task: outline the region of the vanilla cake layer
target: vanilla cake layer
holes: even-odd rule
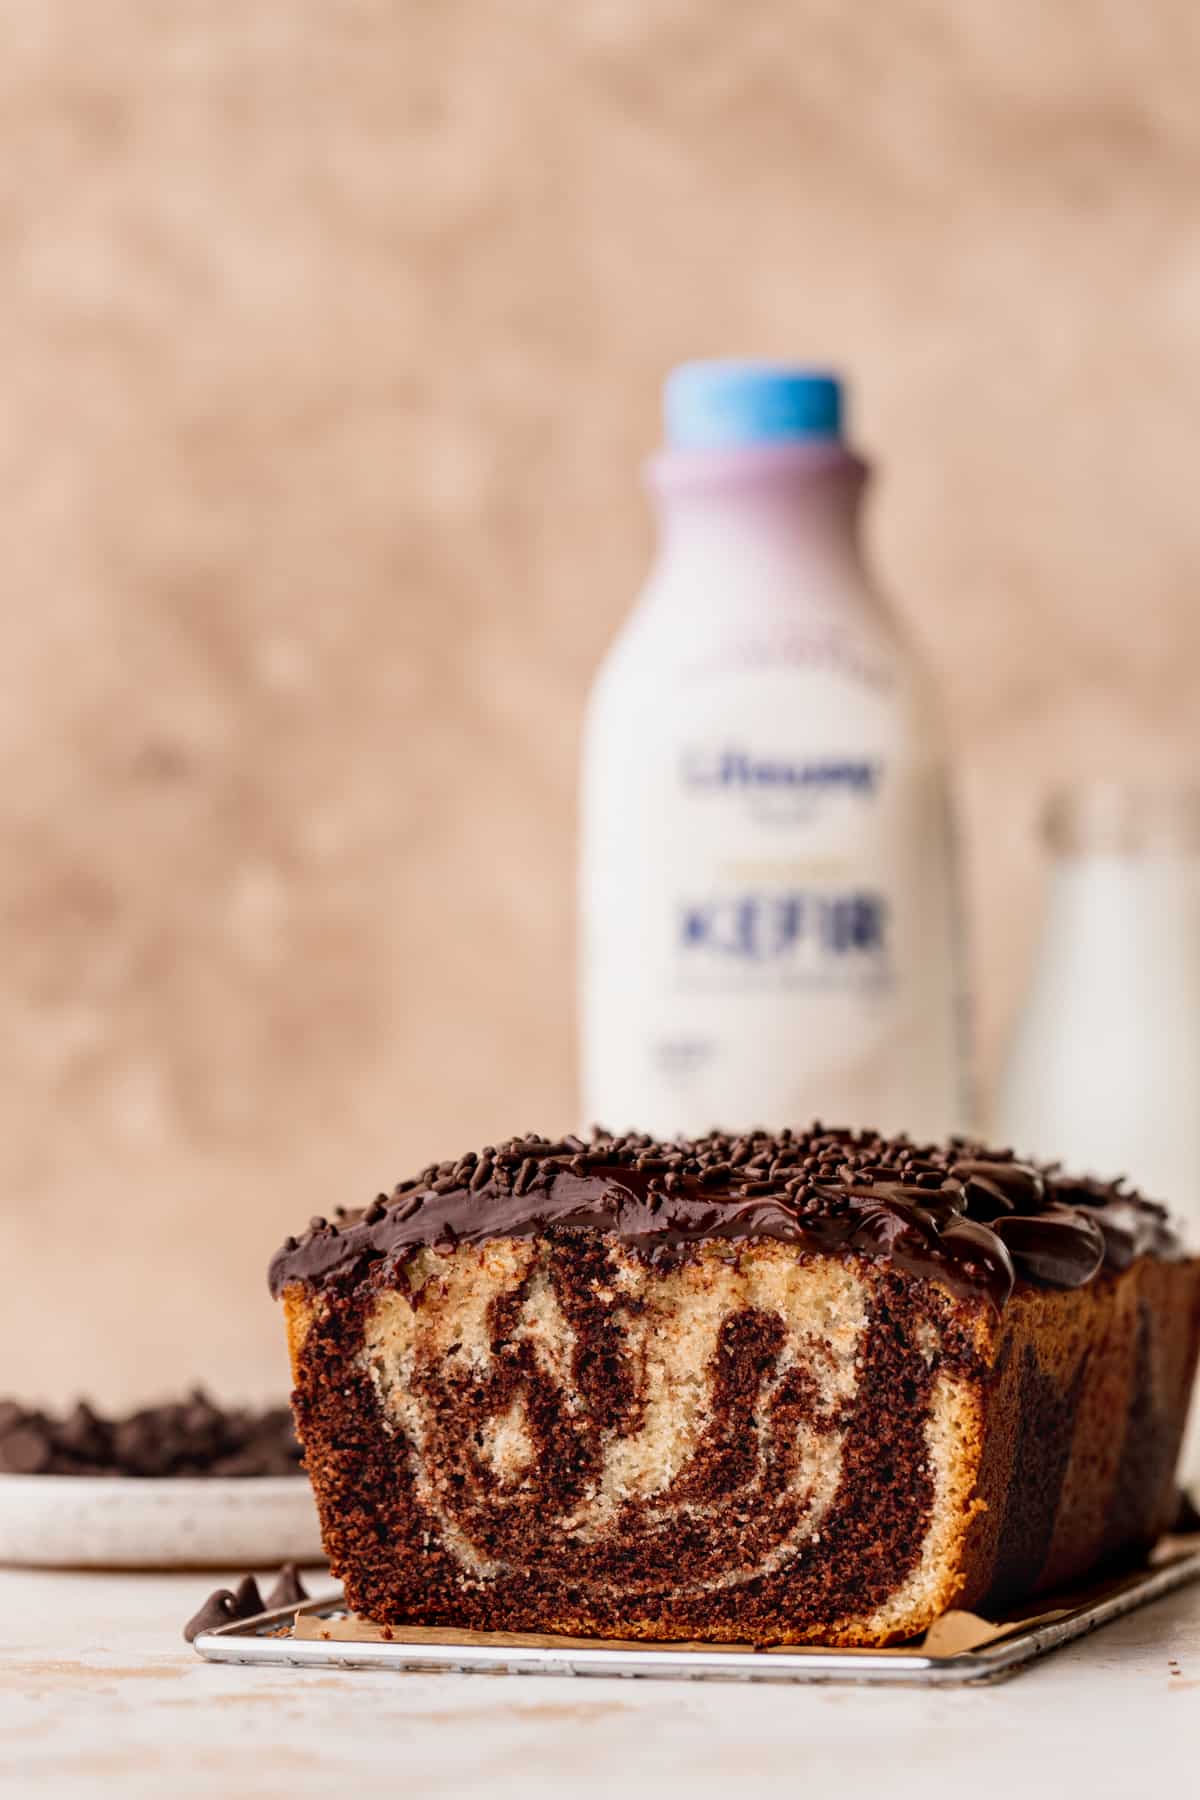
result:
[[[917,1634],[951,1604],[1000,1608],[1149,1544],[1167,1525],[1200,1319],[1200,1266],[1138,1242],[1124,1210],[1106,1235],[1084,1220],[1087,1255],[1057,1247],[1059,1277],[1090,1271],[1072,1287],[1025,1278],[981,1239],[947,1230],[970,1213],[914,1185],[915,1154],[904,1168],[912,1193],[875,1191],[866,1245],[813,1243],[827,1216],[820,1206],[788,1237],[760,1211],[743,1217],[753,1234],[730,1232],[721,1197],[687,1237],[677,1208],[658,1238],[620,1210],[622,1193],[646,1202],[646,1170],[609,1166],[597,1192],[546,1222],[555,1172],[491,1208],[497,1223],[524,1209],[523,1228],[488,1236],[489,1196],[473,1203],[484,1226],[472,1239],[447,1225],[432,1184],[425,1185],[435,1242],[421,1242],[412,1192],[282,1252],[275,1283],[284,1300],[295,1383],[294,1405],[331,1563],[355,1611],[376,1621],[665,1639],[881,1645]],[[1007,1210],[1028,1246],[1033,1218],[1055,1239],[1056,1214]],[[939,1237],[906,1247],[881,1216]],[[1009,1191],[1028,1181],[1023,1165],[1007,1164]]]

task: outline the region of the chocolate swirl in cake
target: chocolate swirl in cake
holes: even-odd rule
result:
[[[502,1248],[481,1277],[471,1259],[447,1258],[437,1300],[414,1311],[402,1290],[357,1290],[314,1315],[304,1341],[296,1399],[304,1440],[317,1460],[336,1442],[338,1496],[330,1544],[345,1531],[380,1548],[352,1581],[354,1608],[373,1618],[391,1617],[401,1589],[406,1618],[434,1624],[463,1599],[479,1629],[516,1621],[534,1593],[556,1613],[583,1605],[611,1629],[613,1604],[670,1612],[684,1635],[716,1616],[767,1632],[783,1595],[835,1615],[869,1596],[877,1603],[918,1568],[938,1478],[928,1444],[929,1421],[945,1400],[945,1371],[971,1361],[969,1337],[955,1332],[944,1294],[929,1309],[881,1264],[865,1279],[847,1266],[801,1268],[779,1253],[734,1266],[662,1271],[593,1235],[570,1242],[521,1239]],[[881,1465],[872,1431],[881,1415],[890,1422],[887,1467]]]
[[[658,1263],[676,1261],[704,1241],[775,1239],[815,1251],[884,1258],[910,1274],[938,1279],[962,1298],[985,1296],[1001,1307],[1019,1278],[1059,1288],[1083,1287],[1105,1263],[1120,1271],[1144,1254],[1174,1255],[1180,1248],[1163,1209],[1116,1184],[1070,1177],[962,1139],[937,1147],[815,1125],[806,1132],[723,1134],[663,1143],[638,1134],[552,1141],[531,1134],[429,1167],[362,1211],[315,1219],[302,1239],[289,1238],[270,1264],[270,1286],[276,1296],[292,1281],[313,1284],[363,1274],[382,1261],[389,1272],[416,1250],[580,1228],[614,1234],[639,1255]]]

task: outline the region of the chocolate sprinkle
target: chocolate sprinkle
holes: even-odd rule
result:
[[[639,1132],[616,1137],[597,1130],[583,1153],[574,1138],[556,1142],[531,1134],[424,1170],[418,1182],[402,1182],[386,1205],[347,1215],[339,1235],[315,1225],[293,1248],[284,1245],[272,1261],[269,1280],[276,1296],[290,1283],[359,1277],[383,1262],[387,1274],[420,1249],[573,1229],[615,1234],[636,1253],[656,1262],[680,1258],[707,1240],[780,1239],[810,1251],[883,1257],[909,1273],[940,1280],[961,1298],[985,1297],[1001,1307],[1018,1279],[1063,1288],[1082,1287],[1106,1264],[1121,1270],[1143,1253],[1167,1257],[1180,1251],[1164,1209],[1115,1184],[1071,1178],[962,1138],[932,1146],[864,1131],[831,1130],[816,1124],[809,1131],[760,1132],[658,1142]]]

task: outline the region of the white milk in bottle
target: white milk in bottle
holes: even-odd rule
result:
[[[1186,1222],[1200,1250],[1200,885],[1200,789],[1135,787],[1099,781],[1059,790],[1047,806],[1044,824],[1050,859],[1043,922],[1028,990],[999,1086],[993,1122],[995,1136],[1023,1153],[1108,1179],[1123,1175]]]
[[[856,530],[865,469],[842,442],[840,386],[832,377],[771,365],[720,362],[683,365],[668,379],[665,400],[667,447],[648,469],[660,524],[658,555],[639,603],[600,670],[589,703],[582,786],[581,928],[583,1108],[587,1120],[658,1135],[807,1125],[813,1118],[934,1138],[966,1126],[958,920],[947,790],[935,699],[908,643],[865,575]]]

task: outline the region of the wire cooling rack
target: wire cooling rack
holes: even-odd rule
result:
[[[763,1650],[727,1645],[634,1644],[517,1634],[460,1632],[442,1628],[395,1626],[390,1635],[349,1615],[336,1594],[201,1633],[193,1645],[202,1658],[229,1663],[306,1667],[712,1680],[878,1684],[951,1685],[996,1681],[1024,1668],[1040,1657],[1200,1577],[1200,1545],[1157,1557],[1153,1565],[1046,1604],[1035,1619],[987,1622],[965,1613],[947,1614],[919,1644],[876,1650],[789,1646]]]

